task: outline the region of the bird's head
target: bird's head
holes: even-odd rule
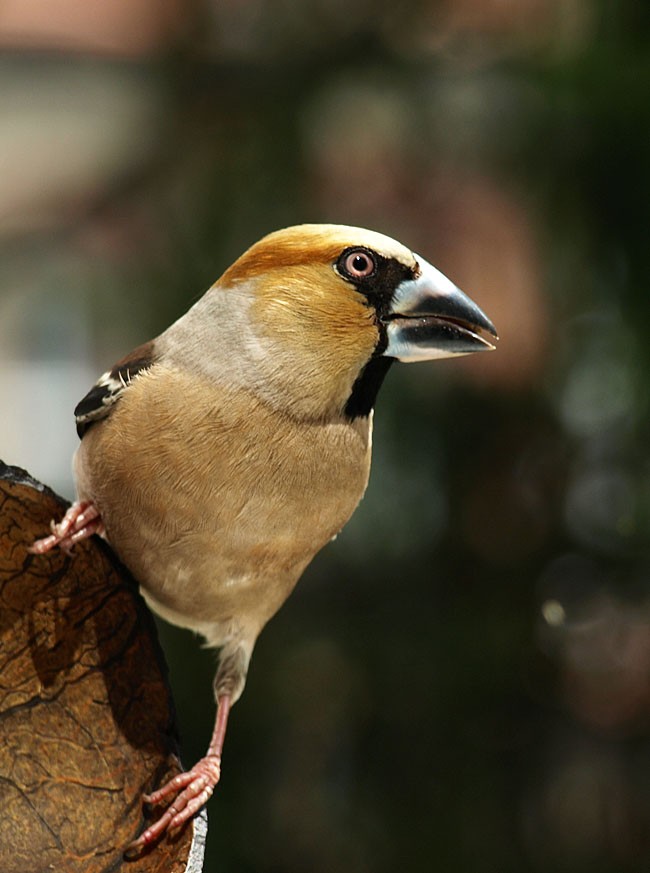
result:
[[[256,380],[260,391],[298,416],[322,418],[341,415],[353,418],[369,414],[384,376],[393,361],[422,361],[495,349],[485,334],[496,337],[495,328],[482,311],[431,264],[393,239],[376,232],[348,226],[307,224],[288,228],[269,234],[246,251],[226,272],[206,296],[213,317],[224,318],[224,307],[229,300],[232,331],[238,333],[239,349],[229,348],[232,371],[242,370],[241,360],[246,358],[247,379]]]

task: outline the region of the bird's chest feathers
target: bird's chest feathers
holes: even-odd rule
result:
[[[91,429],[82,443],[79,465],[84,466],[84,453],[93,455],[93,477],[86,489],[99,506],[112,544],[143,585],[152,587],[170,575],[181,581],[189,566],[192,570],[185,583],[189,590],[197,583],[197,575],[211,577],[223,596],[232,588],[255,589],[260,580],[283,587],[292,586],[313,555],[343,527],[365,491],[370,468],[370,420],[299,423],[279,414],[244,392],[217,388],[199,394],[192,380],[161,378],[146,374],[132,383],[107,425]],[[151,438],[143,444],[141,416],[146,413]],[[128,453],[130,460],[127,474],[122,458]]]

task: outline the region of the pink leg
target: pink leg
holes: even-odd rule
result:
[[[149,804],[156,804],[168,797],[177,795],[175,799],[158,820],[144,831],[141,835],[126,848],[125,855],[128,860],[138,856],[141,851],[156,840],[164,833],[184,824],[207,803],[220,778],[221,757],[231,703],[231,696],[223,695],[218,702],[215,726],[209,747],[206,754],[191,770],[178,775],[150,795],[144,795],[143,800]]]
[[[35,541],[28,551],[34,554],[43,554],[58,546],[68,553],[75,543],[91,536],[96,533],[104,534],[104,527],[98,510],[91,501],[75,501],[67,511],[63,519],[57,525],[53,520],[50,525],[52,531],[51,535]]]

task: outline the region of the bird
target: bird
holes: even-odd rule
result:
[[[130,856],[142,851],[168,831],[181,827],[207,802],[220,778],[223,746],[230,709],[242,694],[254,645],[263,627],[283,604],[312,558],[341,531],[363,496],[370,473],[373,412],[378,391],[393,363],[434,360],[494,349],[498,332],[479,307],[427,260],[383,233],[345,225],[303,224],[271,232],[246,250],[184,315],[152,341],[143,344],[102,375],[74,410],[80,443],[73,460],[77,499],[49,534],[30,547],[39,556],[59,547],[69,552],[76,543],[96,533],[104,537],[136,579],[146,602],[161,618],[202,635],[207,645],[221,650],[213,686],[216,709],[214,729],[205,757],[144,798],[149,805],[170,801],[160,817],[126,848]]]

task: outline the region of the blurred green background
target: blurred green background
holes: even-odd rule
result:
[[[648,536],[650,525],[649,405],[650,4],[628,0],[220,0],[12,0],[0,8],[0,453],[72,498],[69,461],[76,444],[71,410],[99,374],[131,348],[158,333],[189,306],[247,246],[269,230],[305,220],[365,225],[396,237],[432,261],[485,309],[502,335],[496,354],[393,369],[378,401],[372,483],[351,524],[313,561],[296,592],[258,640],[245,695],[232,714],[221,783],[210,804],[206,873],[441,871],[448,873],[625,873],[650,869],[650,616]],[[213,657],[190,634],[161,626],[177,704],[186,766],[203,754],[211,730]]]

